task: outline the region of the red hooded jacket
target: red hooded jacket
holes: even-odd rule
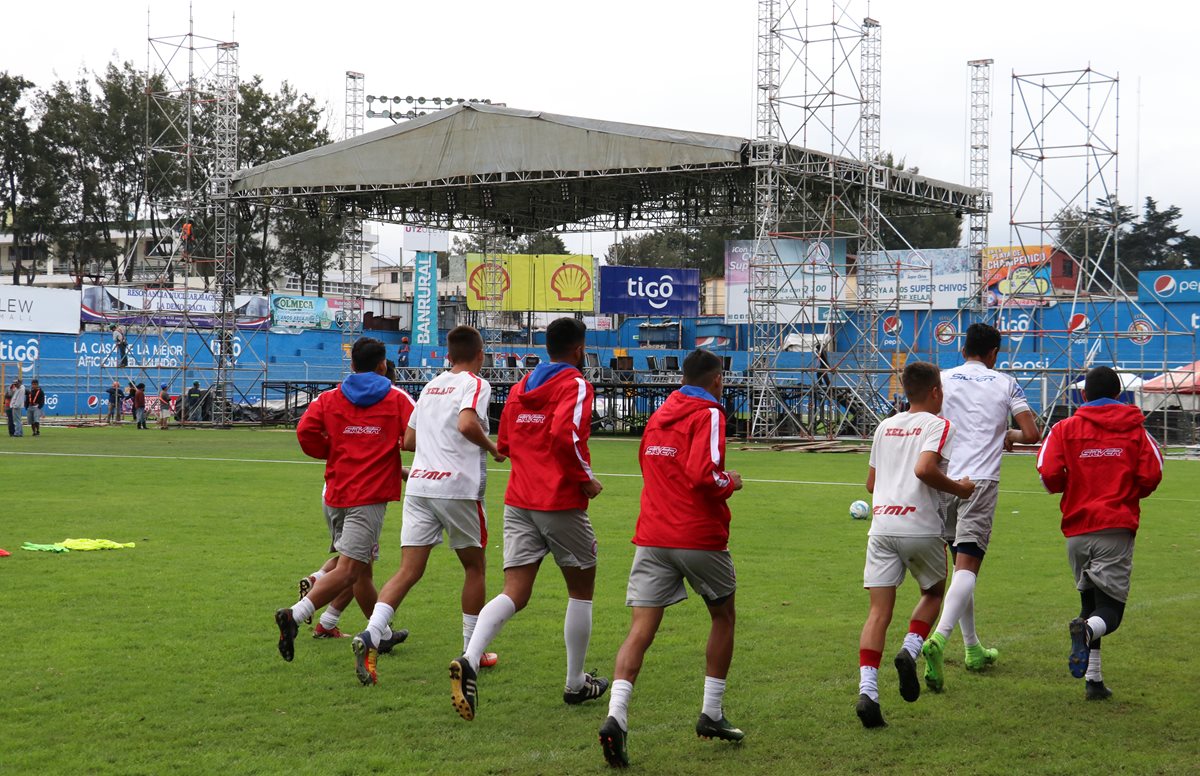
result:
[[[639,457],[644,482],[633,544],[643,546],[721,551],[728,548],[730,512],[726,502],[735,490],[724,468],[725,438],[725,415],[721,405],[692,388],[691,394],[675,390],[651,417],[642,438]]]
[[[386,377],[372,373],[353,373],[340,386],[322,394],[309,405],[297,426],[297,437],[303,452],[312,457],[326,460],[325,477],[325,504],[341,508],[401,500],[402,488],[400,444],[415,405],[408,393],[392,386]]]
[[[1143,427],[1144,416],[1138,408],[1110,400],[1101,400],[1080,407],[1073,416],[1060,421],[1046,435],[1037,459],[1037,467],[1044,485],[1050,493],[1061,493],[1062,532],[1067,537],[1109,529],[1127,529],[1136,534],[1139,524],[1140,500],[1150,495],[1160,483],[1163,475],[1162,457],[1156,443]]]
[[[593,478],[587,441],[590,435],[593,388],[575,368],[559,361],[540,365],[510,390],[501,417],[497,442],[499,451],[511,459],[512,465],[504,503],[515,507],[539,511],[554,511],[586,508],[588,501],[580,486]]]

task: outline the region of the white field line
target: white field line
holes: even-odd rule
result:
[[[320,460],[293,460],[182,456],[162,456],[90,453],[65,453],[22,451],[0,451],[0,455],[82,458],[127,459],[138,460],[223,462],[304,465],[324,465]],[[758,479],[744,478],[743,482],[765,484],[800,485],[865,488],[864,482],[818,481],[778,479]],[[640,474],[626,473],[596,473],[598,477],[642,479]],[[1047,495],[1042,491],[1001,489],[1000,493],[1023,495]],[[1185,503],[1200,503],[1200,499],[1187,499],[1151,497],[1158,501],[1165,501]],[[489,468],[488,473],[507,474],[510,469]]]

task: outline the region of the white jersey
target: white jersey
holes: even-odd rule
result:
[[[929,486],[916,477],[915,470],[921,452],[931,451],[940,454],[943,472],[951,452],[954,430],[950,421],[926,412],[909,412],[898,414],[883,421],[876,429],[870,455],[870,466],[875,469],[872,525],[868,535],[919,537],[942,536],[943,524],[939,512],[940,492]]]
[[[473,373],[444,371],[423,387],[408,425],[416,430],[416,450],[406,487],[406,494],[434,498],[482,500],[486,484],[486,452],[471,442],[458,431],[459,413],[466,409],[473,409],[478,415],[486,434],[489,430],[488,407],[490,400],[491,388],[489,383]]]
[[[958,436],[955,456],[951,458],[948,473],[953,480],[968,476],[974,481],[998,481],[1005,435],[1009,427],[1009,418],[1030,409],[1023,390],[1011,376],[989,369],[979,361],[967,361],[963,365],[941,372],[944,397],[942,415],[952,422]]]

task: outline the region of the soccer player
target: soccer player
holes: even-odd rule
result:
[[[440,543],[444,531],[466,574],[461,595],[463,650],[467,648],[485,601],[485,587],[487,527],[483,500],[486,487],[487,454],[499,463],[506,460],[489,437],[488,409],[491,393],[490,384],[477,375],[485,357],[481,333],[469,326],[458,326],[447,334],[447,354],[452,367],[435,377],[422,390],[407,428],[405,447],[416,451],[407,481],[401,535],[402,556],[399,569],[381,589],[367,628],[352,640],[358,678],[364,685],[377,684],[376,648],[386,633],[397,608],[423,575],[433,547]],[[481,656],[481,666],[495,665],[496,657],[493,652]]]
[[[942,512],[946,530],[943,535],[953,555],[954,569],[936,631],[924,644],[925,667],[924,678],[929,689],[940,693],[944,688],[944,654],[946,642],[957,624],[961,629],[965,651],[964,664],[969,671],[981,671],[998,659],[998,649],[982,647],[975,629],[974,593],[980,568],[989,545],[997,499],[1002,452],[1011,449],[1014,443],[1035,444],[1041,439],[1036,419],[1021,388],[1012,377],[994,370],[1001,342],[1000,332],[989,324],[975,323],[967,328],[963,350],[964,364],[942,373],[944,396],[942,416],[951,422],[956,434],[955,455],[949,462],[948,474],[951,479],[968,477],[977,485],[969,500],[952,495],[942,496]],[[1010,430],[1010,415],[1020,428]]]
[[[592,604],[597,556],[595,535],[586,511],[588,500],[600,494],[602,486],[592,473],[588,448],[593,389],[580,372],[586,346],[586,327],[574,318],[558,318],[546,328],[546,348],[550,361],[539,365],[510,390],[500,421],[498,451],[513,461],[505,498],[504,521],[504,591],[484,605],[465,653],[450,663],[453,706],[465,720],[474,720],[477,702],[477,673],[485,650],[512,616],[527,605],[543,557],[552,553],[565,581],[568,595],[564,626],[567,663],[564,703],[577,704],[600,697],[608,688],[608,680],[583,672],[592,625]]]
[[[402,484],[400,447],[414,404],[408,393],[393,387],[385,377],[386,353],[384,344],[375,338],[360,337],[351,350],[352,372],[340,386],[322,394],[308,406],[297,427],[297,436],[302,449],[308,456],[326,460],[326,518],[338,559],[335,567],[315,582],[308,595],[291,607],[277,610],[274,617],[279,629],[278,649],[285,661],[292,661],[299,621],[311,616],[315,610],[329,603],[350,586],[364,611],[372,610],[377,595],[372,580],[372,566],[377,554],[387,502],[400,500]]]
[[[1095,367],[1085,375],[1084,402],[1071,417],[1058,422],[1047,434],[1036,463],[1043,484],[1050,493],[1063,493],[1060,504],[1062,515],[1061,530],[1066,538],[1068,555],[1081,599],[1081,615],[1069,623],[1071,646],[1069,669],[1074,678],[1086,678],[1086,700],[1104,700],[1113,695],[1102,680],[1100,638],[1113,633],[1121,623],[1129,593],[1134,545],[1140,518],[1140,500],[1152,494],[1162,480],[1163,468],[1160,450],[1143,425],[1145,418],[1139,408],[1116,401],[1122,388],[1118,374],[1109,367]]]
[[[683,362],[683,387],[672,393],[650,419],[642,438],[639,457],[644,484],[633,543],[637,546],[627,586],[626,605],[632,608],[631,628],[616,658],[607,719],[598,732],[604,757],[612,767],[627,767],[628,702],[645,656],[662,621],[665,608],[686,599],[685,579],[706,603],[711,620],[702,708],[695,730],[699,736],[739,742],[745,734],[725,719],[722,702],[734,645],[736,575],[728,547],[730,512],[726,502],[743,484],[737,472],[724,470],[725,417],[720,400],[724,370],[721,359],[709,351],[695,350]]]
[[[886,726],[879,703],[878,676],[888,626],[893,614],[897,589],[908,571],[920,586],[921,596],[913,611],[903,645],[893,661],[898,673],[901,698],[910,703],[919,699],[920,687],[915,660],[938,612],[944,593],[946,557],[939,506],[939,493],[947,493],[969,500],[976,485],[966,476],[956,481],[945,474],[955,438],[951,421],[938,417],[944,400],[938,367],[925,362],[912,362],[903,369],[901,380],[910,409],[884,420],[875,431],[870,457],[866,489],[873,494],[873,521],[869,532],[863,585],[869,592],[869,612],[860,637],[860,685],[856,713],[866,729]]]

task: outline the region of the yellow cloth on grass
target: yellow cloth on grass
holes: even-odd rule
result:
[[[73,551],[86,551],[112,549],[134,548],[136,543],[120,543],[105,539],[76,539],[68,538],[56,544]]]

